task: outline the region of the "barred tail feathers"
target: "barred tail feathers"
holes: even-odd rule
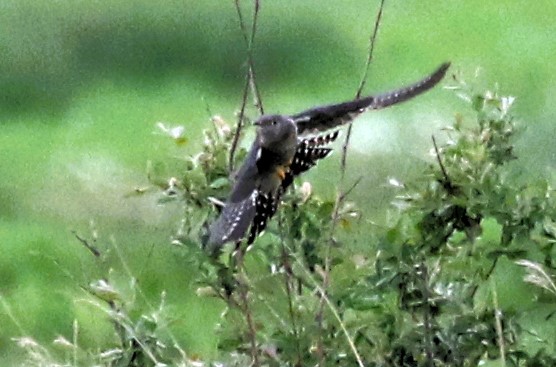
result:
[[[418,82],[404,88],[373,97],[370,97],[371,100],[368,109],[380,109],[406,101],[432,88],[445,76],[446,72],[450,65],[450,63],[444,63],[435,71],[427,77]],[[365,101],[365,98],[361,99]]]
[[[227,202],[219,217],[209,228],[209,238],[206,247],[210,252],[218,251],[226,242],[235,241],[239,241],[243,239],[249,227],[252,223],[256,215],[256,211],[257,191],[253,191],[251,195],[242,201],[238,202]]]

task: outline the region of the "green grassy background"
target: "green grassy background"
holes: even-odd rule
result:
[[[146,161],[164,161],[197,151],[202,129],[209,127],[207,108],[231,122],[240,103],[245,65],[245,49],[232,1],[169,1],[156,5],[150,1],[5,1],[0,1],[0,241],[0,294],[14,317],[8,317],[5,307],[0,310],[0,364],[15,363],[21,353],[10,338],[28,335],[48,345],[58,334],[71,338],[73,319],[80,321],[80,345],[91,347],[110,344],[110,327],[100,312],[92,310],[79,286],[103,275],[70,231],[89,234],[92,222],[99,232],[99,247],[115,241],[148,297],[155,303],[164,289],[175,322],[170,326],[187,351],[208,357],[215,354],[214,326],[220,309],[217,303],[196,298],[186,261],[168,243],[180,219],[180,207],[156,206],[156,196],[126,197],[135,186],[147,185]],[[517,96],[515,111],[524,130],[517,148],[523,177],[533,178],[553,170],[556,164],[556,88],[555,6],[552,1],[464,1],[425,2],[413,0],[387,2],[366,92],[389,90],[415,81],[447,59],[453,62],[452,70],[472,82],[478,68],[480,87],[498,85],[501,92]],[[361,75],[378,1],[262,1],[254,58],[266,112],[293,113],[317,104],[342,101],[353,96]],[[439,88],[415,100],[388,110],[366,114],[356,122],[350,165],[350,179],[367,172],[355,195],[370,220],[381,222],[391,194],[384,186],[388,176],[409,180],[428,155],[430,136],[466,107],[453,93]],[[335,177],[339,154],[308,175],[320,195],[333,196],[336,187],[324,178]],[[156,122],[185,125],[189,143],[181,149],[154,131]]]

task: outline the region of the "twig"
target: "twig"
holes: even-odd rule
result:
[[[316,290],[320,294],[321,298],[328,307],[334,317],[338,322],[342,331],[345,336],[359,367],[364,367],[363,361],[356,347],[353,339],[350,335],[343,322],[342,319],[335,306],[328,297],[324,288],[318,284],[317,280],[314,277],[304,266],[300,266],[300,269],[303,269],[306,273],[307,277],[311,280]],[[297,262],[301,265],[303,265],[302,261],[297,257],[295,257],[296,262]]]
[[[440,154],[434,135],[431,136],[435,152],[439,166],[446,182],[450,182],[450,180],[446,170],[443,164]]]
[[[501,320],[502,312],[499,307],[497,294],[496,285],[494,278],[491,278],[491,284],[493,301],[495,321],[495,326],[498,339],[498,344],[500,352],[501,365],[506,367],[506,360],[505,343],[503,333],[502,321]]]
[[[82,243],[84,247],[85,247],[96,257],[100,257],[101,255],[100,251],[97,248],[90,244],[89,243],[87,240],[82,237],[78,235],[76,231],[72,231],[72,233],[76,238],[76,239]]]
[[[72,326],[72,332],[73,330],[72,337],[73,335],[72,341],[74,346],[72,355],[73,359],[73,365],[76,366],[79,364],[77,362],[78,358],[77,354],[78,350],[77,346],[78,346],[79,326],[77,319],[74,319]]]
[[[295,279],[292,267],[289,261],[288,250],[284,240],[285,236],[284,236],[282,216],[279,214],[278,223],[280,232],[281,248],[281,261],[284,268],[284,280],[288,302],[288,308],[292,331],[295,338],[295,342],[298,361],[293,365],[297,366],[301,363],[302,359],[301,347],[299,337],[299,332],[295,315],[293,302],[294,288],[293,283]]]
[[[230,173],[233,172],[234,166],[234,158],[243,125],[249,89],[250,87],[255,97],[255,104],[261,115],[264,114],[264,111],[260,94],[256,82],[252,52],[257,23],[260,6],[259,0],[255,0],[254,5],[255,9],[254,10],[251,34],[248,39],[247,31],[239,3],[239,0],[234,1],[242,33],[247,49],[247,55],[248,69],[244,86],[240,111],[231,147],[228,165],[228,169]]]
[[[125,313],[119,312],[112,302],[106,302],[109,306],[108,310],[100,304],[92,300],[84,300],[84,302],[88,303],[95,306],[100,310],[106,313],[111,320],[118,326],[122,329],[122,334],[124,330],[129,335],[132,343],[136,343],[150,360],[156,365],[160,363],[151,348],[137,337],[134,328],[132,327],[133,323],[129,317]],[[84,289],[87,293],[92,294],[89,290]],[[126,339],[120,336],[123,343]]]
[[[330,248],[332,244],[334,234],[338,220],[338,214],[341,206],[346,197],[359,182],[361,178],[360,177],[351,188],[344,193],[340,193],[337,197],[334,209],[332,228],[331,227],[330,243],[327,248],[325,258],[323,284],[322,282],[323,291],[318,312],[316,317],[319,325],[319,334],[317,348],[317,352],[319,356],[319,366],[324,366],[325,362],[324,352],[322,342],[322,319],[324,310],[325,292],[328,287],[330,266]],[[373,58],[374,47],[378,30],[382,16],[385,0],[381,0],[378,12],[375,21],[373,31],[369,39],[369,50],[364,70],[355,98],[359,99],[366,82],[371,62]],[[350,124],[342,147],[341,166],[341,182],[344,178],[347,164],[347,153],[352,130],[352,124]]]
[[[229,173],[232,173],[234,169],[234,158],[237,147],[243,126],[243,123],[247,98],[249,87],[249,77],[247,77],[243,92],[242,101],[237,123],[232,142],[230,152],[228,165],[228,169]]]
[[[247,32],[239,4],[239,0],[235,0],[235,4],[242,33],[245,42],[246,44],[248,61],[248,76],[249,84],[252,90],[255,100],[255,105],[259,110],[260,114],[263,115],[264,111],[260,94],[256,81],[253,57],[253,50],[254,38],[256,33],[258,16],[260,8],[260,0],[254,0],[254,10],[251,33],[250,34],[250,38],[247,37]]]
[[[420,265],[420,272],[418,269],[417,276],[421,275],[419,278],[421,282],[422,292],[424,304],[424,318],[423,322],[424,332],[425,345],[426,359],[426,366],[430,367],[434,367],[434,355],[432,343],[431,308],[430,306],[431,298],[429,287],[429,274],[428,269],[424,261]]]
[[[341,206],[346,197],[359,182],[360,178],[352,187],[344,193],[340,193],[337,197],[333,214],[330,238],[330,242],[327,247],[324,264],[324,272],[322,286],[321,299],[316,318],[318,322],[319,334],[317,341],[317,353],[319,357],[319,366],[324,366],[325,362],[324,347],[322,343],[322,334],[323,332],[322,321],[324,309],[324,302],[328,300],[326,296],[326,289],[328,289],[330,265],[330,247],[332,246],[334,234],[338,220],[338,214]],[[376,38],[382,17],[385,0],[381,0],[378,12],[376,16],[373,31],[369,39],[369,50],[364,70],[355,98],[359,99],[365,85],[373,55]],[[348,130],[342,148],[341,164],[340,168],[341,172],[341,182],[343,182],[347,164],[347,155],[352,129],[352,124],[349,124]],[[358,356],[357,351],[353,344],[354,353]],[[363,365],[359,358],[360,365]]]
[[[257,333],[251,309],[249,304],[248,293],[249,292],[243,258],[241,251],[238,251],[238,261],[237,265],[242,273],[237,279],[239,282],[238,291],[240,302],[237,302],[240,307],[241,312],[244,314],[248,328],[248,334],[250,345],[250,349],[252,361],[251,366],[259,367],[260,363],[258,355],[259,354],[256,339]]]
[[[340,208],[347,197],[360,182],[363,179],[361,175],[345,192],[338,195],[336,200],[332,217],[332,226],[330,232],[330,242],[326,248],[325,260],[322,285],[321,298],[316,317],[319,328],[319,333],[317,347],[317,353],[319,357],[319,365],[324,367],[325,361],[324,348],[322,344],[322,324],[325,300],[328,305],[330,302],[325,294],[329,284],[330,262],[330,250],[334,241],[333,236],[335,232],[339,217],[339,212]]]
[[[10,305],[2,294],[0,294],[0,304],[2,307],[4,312],[2,313],[5,315],[11,320],[16,327],[18,332],[23,336],[24,335],[31,335],[23,327],[16,317],[14,315],[12,309]]]
[[[374,50],[374,47],[376,43],[376,38],[382,17],[384,5],[385,0],[381,0],[379,8],[375,21],[373,32],[369,39],[369,50],[363,74],[361,78],[359,86],[356,93],[355,99],[359,99],[361,95],[367,80],[371,62],[372,62]],[[347,152],[351,136],[352,130],[352,124],[350,123],[348,127],[346,137],[342,146],[341,169],[342,178],[345,173],[347,161]]]
[[[361,181],[363,178],[363,176],[359,176],[349,188],[343,193],[339,196],[339,199],[342,203],[348,197],[355,188]]]
[[[373,32],[369,40],[369,50],[368,57],[366,62],[364,74],[362,76],[356,95],[356,99],[360,98],[368,76],[368,74],[373,57],[375,42],[376,44],[376,38],[382,16],[384,5],[385,0],[381,0],[381,3],[379,7],[379,10],[376,17]]]
[[[442,161],[439,149],[438,149],[434,135],[432,135],[432,139],[436,157],[444,179],[440,182],[445,190],[451,195],[455,195],[460,193],[458,186],[453,184]]]
[[[112,238],[111,242],[117,256],[124,270],[128,277],[134,281],[135,289],[143,301],[146,305],[151,311],[151,312],[155,312],[156,309],[145,294],[143,290],[139,284],[136,280],[137,279],[133,274],[130,267],[124,257],[116,241]],[[183,353],[183,348],[179,344],[177,339],[173,333],[170,329],[166,327],[165,330],[173,343],[173,345]],[[149,350],[145,350],[147,354],[152,354]],[[148,346],[144,346],[140,344],[141,348]]]

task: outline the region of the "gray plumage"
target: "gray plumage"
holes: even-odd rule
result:
[[[365,97],[351,101],[330,105],[313,108],[292,116],[297,126],[299,134],[328,130],[343,124],[350,122],[356,117],[367,110],[376,110],[388,107],[408,100],[430,89],[443,79],[451,63],[444,63],[431,74],[416,83],[400,89],[379,95]]]
[[[247,243],[252,243],[257,235],[265,228],[267,222],[274,214],[283,191],[292,183],[295,176],[315,165],[317,160],[326,157],[332,149],[321,146],[337,138],[337,133],[309,139],[301,139],[300,134],[325,131],[350,122],[357,116],[367,110],[384,108],[410,99],[434,87],[444,76],[450,64],[446,63],[424,79],[407,87],[376,96],[370,96],[347,102],[313,108],[292,116],[280,115],[262,116],[255,124],[257,128],[256,136],[247,157],[239,170],[229,197],[218,219],[210,226],[208,239],[204,248],[213,253],[219,250],[225,242],[244,240],[251,227]]]

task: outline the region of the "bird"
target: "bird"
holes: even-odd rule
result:
[[[441,65],[433,72],[414,84],[389,92],[374,96],[369,96],[341,103],[315,107],[293,115],[264,115],[254,122],[256,129],[256,136],[244,161],[237,173],[230,193],[219,216],[209,227],[208,235],[203,246],[209,252],[215,254],[228,242],[239,243],[245,239],[249,246],[265,228],[268,221],[276,212],[282,195],[293,182],[295,177],[316,165],[317,161],[328,156],[333,150],[325,146],[338,138],[339,131],[326,134],[320,134],[351,122],[359,115],[368,110],[377,110],[406,101],[432,88],[442,80],[451,64],[447,62]],[[303,137],[308,134],[318,134],[315,136]]]

